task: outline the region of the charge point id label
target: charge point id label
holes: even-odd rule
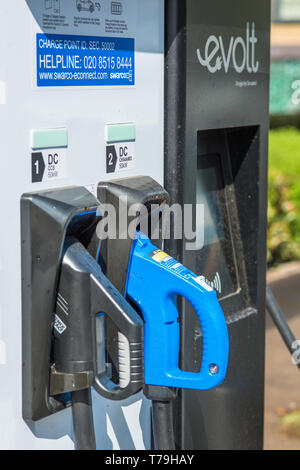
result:
[[[134,169],[135,167],[135,142],[127,142],[125,143],[121,143],[109,145],[106,148],[106,173],[117,173]]]
[[[67,175],[67,149],[52,149],[48,150],[44,150],[31,153],[31,171],[32,183],[42,182],[46,182],[59,179],[65,178]]]
[[[37,64],[37,87],[86,86],[131,86],[135,85],[135,42],[134,38],[122,38],[106,37],[42,34],[37,34],[36,44],[37,52],[36,62]]]

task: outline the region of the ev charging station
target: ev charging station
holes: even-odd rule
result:
[[[258,449],[263,447],[265,296],[270,7],[269,0],[242,2],[235,0],[104,0],[94,1],[62,0],[20,0],[0,3],[0,105],[2,172],[2,221],[0,263],[0,446],[4,449],[118,449],[122,450],[179,449]],[[153,239],[133,219],[128,220],[134,235],[132,240],[120,236],[100,243],[97,228],[103,217],[101,207],[110,203],[120,218],[133,204],[147,207],[147,220],[170,204],[204,206],[204,224],[194,230],[203,234],[203,244],[190,249],[185,238]]]

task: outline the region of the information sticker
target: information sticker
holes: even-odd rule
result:
[[[37,87],[86,86],[133,86],[135,83],[135,40],[132,38],[120,38],[85,36],[42,34],[37,34]]]
[[[106,173],[116,173],[128,170],[131,170],[135,168],[135,142],[127,142],[123,143],[118,143],[106,146]]]
[[[47,182],[68,177],[67,176],[67,148],[60,148],[56,149],[52,149],[32,152],[31,157],[31,161],[32,183]]]

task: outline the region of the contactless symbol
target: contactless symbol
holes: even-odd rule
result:
[[[213,280],[208,280],[210,279],[205,278],[205,282],[216,291],[220,294],[222,293],[222,288],[221,279],[219,273],[217,272]]]

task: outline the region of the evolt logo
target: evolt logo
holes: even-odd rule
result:
[[[253,21],[251,35],[250,34],[250,26],[247,22],[246,29],[246,37],[238,36],[237,37],[231,36],[227,50],[226,51],[222,35],[218,37],[214,35],[209,36],[206,43],[204,53],[204,59],[198,47],[197,51],[197,56],[201,65],[207,68],[210,73],[214,73],[224,68],[225,72],[227,73],[231,64],[237,73],[241,73],[246,70],[250,73],[256,73],[259,68],[259,61],[255,61],[255,48],[258,40],[255,34],[255,24]]]

